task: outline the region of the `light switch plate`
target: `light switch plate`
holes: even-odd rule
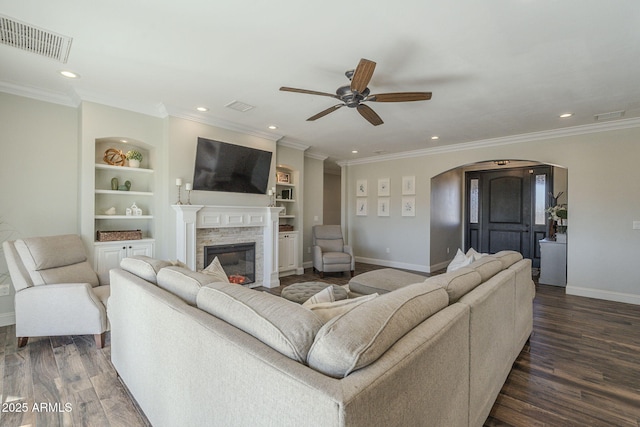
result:
[[[640,230],[640,221],[633,221],[633,223],[632,228],[638,230]]]

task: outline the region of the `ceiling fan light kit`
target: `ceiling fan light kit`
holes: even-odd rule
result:
[[[332,97],[342,102],[326,109],[308,118],[307,121],[314,121],[344,106],[356,109],[360,114],[364,118],[375,127],[384,123],[378,114],[364,102],[405,102],[430,100],[432,96],[432,92],[404,92],[377,94],[371,94],[368,85],[372,77],[375,70],[376,63],[372,61],[362,58],[355,70],[348,70],[345,74],[351,81],[350,85],[346,85],[338,88],[335,95],[330,93],[281,86],[280,90],[285,91]]]

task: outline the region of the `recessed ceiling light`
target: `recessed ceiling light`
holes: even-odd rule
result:
[[[206,107],[200,106],[195,108],[197,109],[195,110],[202,112],[206,112],[210,110]]]
[[[277,128],[277,126],[273,125],[269,125],[268,128],[272,130],[278,129]]]
[[[567,118],[573,116],[573,113],[564,113],[559,116],[561,118]]]
[[[431,140],[438,140],[439,138],[439,136],[433,136],[432,135]]]
[[[353,150],[351,151],[353,154],[357,154],[358,152],[358,150]]]
[[[63,76],[71,79],[75,79],[80,77],[80,75],[71,71],[65,70],[63,70],[59,73]]]
[[[128,140],[124,139],[119,140],[123,143],[128,143]]]

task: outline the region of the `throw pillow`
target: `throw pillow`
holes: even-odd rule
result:
[[[377,297],[377,293],[366,295],[361,297],[331,302],[324,302],[313,304],[303,305],[321,319],[323,323],[326,323],[333,318],[340,315],[348,312],[363,303],[371,300]]]
[[[311,297],[302,304],[304,306],[308,306],[313,304],[331,302],[335,302],[335,297],[333,289],[333,286],[329,286],[322,290]]]
[[[214,276],[217,282],[230,283],[229,279],[217,257],[215,257],[213,261],[201,272],[208,275]]]
[[[461,249],[458,249],[456,255],[453,259],[448,266],[446,271],[449,272],[454,271],[460,268],[467,266],[473,262],[474,260],[473,256],[468,257],[463,253]]]
[[[484,253],[481,253],[477,252],[474,248],[471,248],[467,251],[466,256],[467,258],[472,257],[473,261],[477,260],[489,254]]]

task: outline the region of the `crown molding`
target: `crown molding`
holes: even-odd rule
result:
[[[282,137],[281,139],[277,141],[278,145],[298,150],[303,151],[305,151],[311,147],[309,146],[301,143],[285,137]]]
[[[48,91],[41,88],[31,87],[21,85],[17,85],[4,81],[0,81],[0,91],[14,95],[20,96],[65,106],[77,108],[80,103],[79,98],[73,94],[60,92]]]
[[[304,156],[310,158],[317,160],[323,161],[327,159],[329,156],[322,153],[314,152],[308,152],[308,151],[304,153]]]
[[[600,123],[577,126],[553,130],[543,131],[517,135],[475,141],[403,152],[351,160],[337,161],[338,166],[348,166],[362,164],[377,163],[385,161],[402,159],[448,153],[483,148],[493,147],[557,138],[575,136],[616,130],[620,130],[640,127],[640,118],[632,118]]]

